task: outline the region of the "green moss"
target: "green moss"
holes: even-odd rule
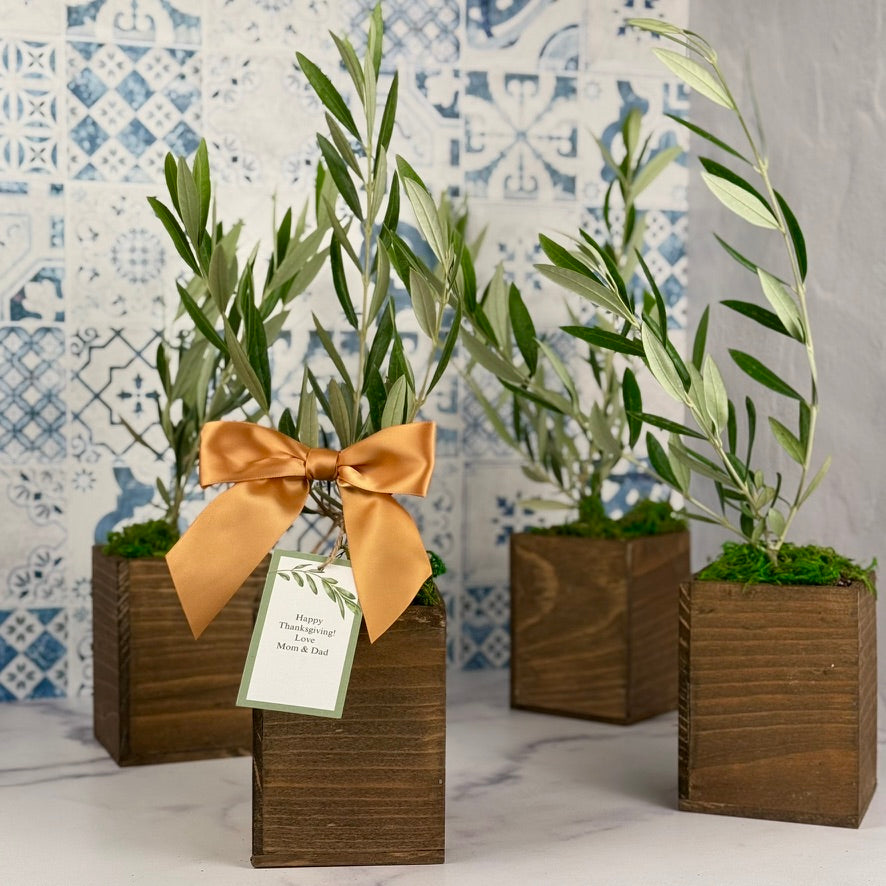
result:
[[[429,550],[427,553],[430,561],[432,572],[431,576],[427,579],[419,590],[413,602],[416,605],[424,605],[431,606],[440,604],[443,602],[436,583],[434,579],[439,576],[446,573],[447,568],[443,560],[434,552]]]
[[[106,555],[119,556],[129,559],[155,557],[164,557],[180,537],[179,531],[165,520],[155,520],[143,523],[130,525],[119,531],[110,532],[103,550]]]
[[[579,503],[579,519],[571,523],[552,527],[539,527],[529,530],[535,533],[545,535],[605,539],[628,539],[682,531],[686,529],[686,521],[674,516],[670,503],[642,500],[618,520],[607,517],[602,500],[598,497],[587,496]]]
[[[876,565],[876,559],[867,567],[863,567],[851,560],[838,554],[831,548],[812,545],[800,546],[789,543],[784,544],[779,552],[778,562],[773,565],[764,551],[747,543],[734,543],[728,542],[723,545],[723,555],[696,574],[699,580],[740,582],[746,584],[802,585],[823,586],[846,586],[855,581],[860,581],[872,594],[877,595],[872,580],[872,571]]]

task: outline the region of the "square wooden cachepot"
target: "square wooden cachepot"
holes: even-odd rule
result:
[[[626,725],[676,708],[677,700],[677,630],[679,585],[690,577],[689,538],[687,531],[627,540],[590,539],[523,533],[511,536],[511,707]]]
[[[680,589],[679,806],[681,810],[858,828],[876,787],[877,696],[875,599],[861,583],[838,587],[752,585],[691,581]]]
[[[236,707],[237,694],[253,627],[253,613],[264,584],[269,559],[262,563],[197,641],[193,638],[163,558],[128,559],[105,555],[97,545],[93,550],[94,729],[96,737],[119,765],[147,764],[250,754],[252,738],[251,711]]]
[[[444,859],[445,827],[445,735],[446,623],[444,606],[412,606],[372,645],[362,625],[341,720],[257,709],[253,713],[253,866],[258,867],[442,863]]]

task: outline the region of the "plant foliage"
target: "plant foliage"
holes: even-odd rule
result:
[[[761,136],[752,132],[721,70],[714,49],[699,35],[658,21],[643,19],[631,22],[681,46],[688,56],[665,49],[654,50],[663,63],[697,92],[732,112],[747,143],[746,154],[696,125],[691,130],[727,153],[732,166],[728,167],[712,159],[701,158],[703,180],[720,202],[751,225],[772,231],[783,243],[789,274],[786,279],[752,261],[724,242],[728,253],[754,275],[758,301],[727,301],[723,304],[785,339],[785,345],[802,357],[808,372],[808,382],[799,391],[754,355],[733,349],[729,353],[736,365],[755,382],[777,393],[785,399],[786,414],[766,417],[769,432],[798,468],[792,485],[779,473],[768,476],[753,463],[758,411],[750,395],[739,404],[727,390],[716,361],[705,351],[708,317],[706,309],[694,341],[691,360],[683,360],[671,339],[660,308],[660,295],[651,274],[642,266],[655,300],[638,306],[627,294],[603,246],[586,235],[581,260],[564,263],[556,253],[548,253],[552,263],[539,269],[586,297],[611,316],[629,346],[636,349],[663,390],[686,409],[693,426],[682,426],[660,416],[644,413],[634,391],[626,405],[632,436],[639,436],[644,425],[669,432],[665,444],[650,429],[645,433],[651,465],[660,480],[680,492],[687,503],[686,516],[724,526],[775,562],[798,511],[826,475],[831,458],[816,465],[812,450],[818,414],[818,382],[806,290],[807,255],[802,231],[791,209],[772,183]],[[692,494],[690,487],[694,474],[713,482],[719,506],[709,507]],[[746,418],[740,430],[739,412]]]

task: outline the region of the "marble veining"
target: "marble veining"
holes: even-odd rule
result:
[[[676,717],[672,713],[628,728],[508,710],[506,674],[489,670],[450,674],[447,761],[447,863],[441,866],[252,870],[249,865],[251,814],[250,760],[244,758],[118,769],[92,737],[89,699],[55,699],[0,706],[0,853],[3,883],[9,886],[86,886],[125,883],[171,886],[209,882],[217,886],[251,883],[317,886],[510,886],[516,878],[534,886],[748,886],[877,886],[886,867],[886,794],[877,794],[859,831],[676,812]]]

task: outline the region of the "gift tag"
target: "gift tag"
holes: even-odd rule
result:
[[[341,718],[362,615],[350,562],[339,559],[320,570],[325,558],[303,553],[275,550],[273,554],[241,683],[237,704],[241,706],[299,713],[334,718]]]

